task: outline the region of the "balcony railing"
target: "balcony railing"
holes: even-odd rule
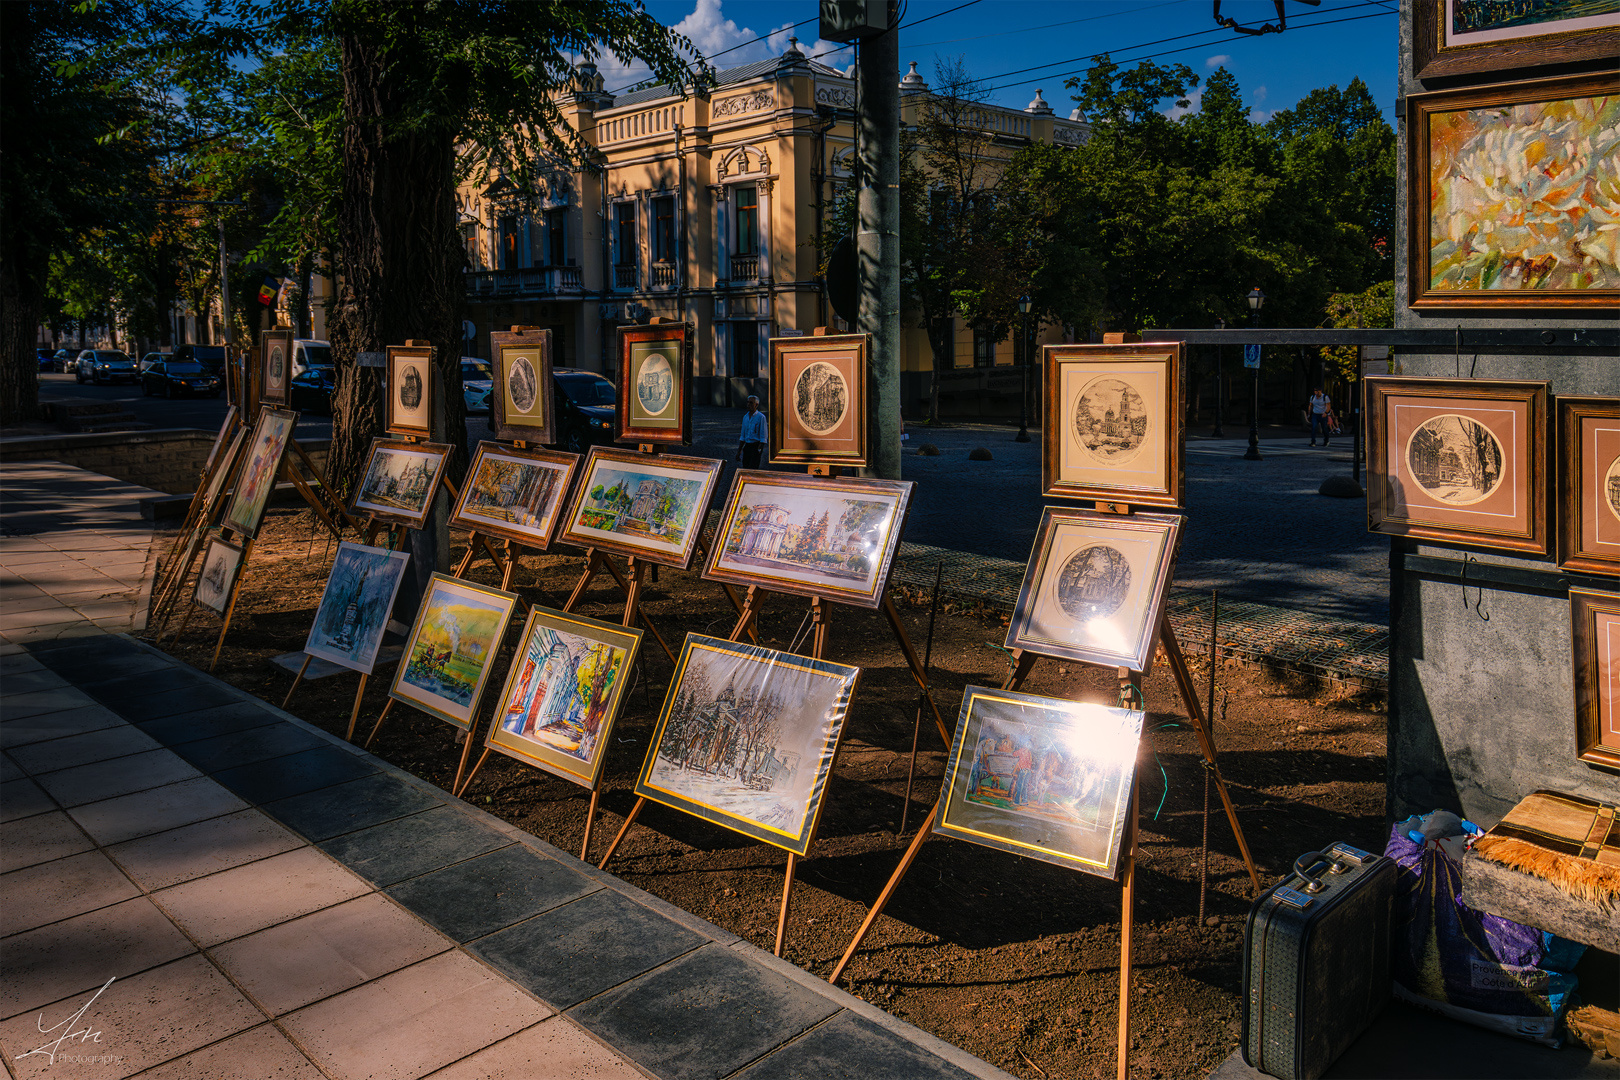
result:
[[[676,269],[674,265],[669,263],[654,263],[651,268],[651,285],[653,289],[673,289],[676,285]]]
[[[730,266],[730,279],[734,281],[753,281],[758,279],[759,255],[732,255],[729,260]]]
[[[614,288],[622,290],[633,290],[637,289],[638,269],[635,265],[621,265],[613,267],[614,277]]]
[[[466,272],[465,277],[468,298],[474,300],[519,299],[582,293],[581,269],[576,266],[534,267],[522,269]]]

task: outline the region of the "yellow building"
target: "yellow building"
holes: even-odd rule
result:
[[[781,57],[720,71],[708,96],[683,98],[666,85],[610,96],[592,65],[579,65],[576,90],[564,104],[565,118],[597,153],[601,168],[556,175],[547,188],[523,200],[506,178],[463,187],[457,198],[468,259],[468,318],[476,329],[468,351],[489,357],[488,333],[519,324],[552,328],[557,365],[614,373],[614,327],[662,316],[695,326],[695,400],[722,405],[762,391],[768,338],[806,333],[820,325],[841,329],[816,277],[818,236],[837,186],[849,184],[854,142],[855,83],[851,74],[807,59],[792,40]],[[946,412],[979,412],[986,402],[1006,396],[1016,414],[1016,377],[1011,371],[1014,343],[984,341],[962,326],[957,336],[957,394],[963,406]],[[1038,94],[1024,111],[991,107],[982,115],[997,144],[1009,148],[1035,140],[1078,144],[1086,135],[1085,123],[1058,118]],[[926,411],[933,365],[925,331],[903,330],[903,393],[906,412]],[[902,121],[912,125],[929,89],[914,65],[902,82]]]

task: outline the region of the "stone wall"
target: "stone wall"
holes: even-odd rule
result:
[[[192,494],[216,433],[195,429],[161,429],[135,432],[57,435],[0,440],[0,461],[55,461],[170,494]],[[324,469],[329,440],[300,441],[317,465]]]

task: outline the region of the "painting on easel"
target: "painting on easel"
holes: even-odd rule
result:
[[[491,347],[494,353],[494,377],[491,397],[492,423],[497,440],[550,444],[556,439],[555,403],[552,373],[552,335],[550,330],[511,331],[490,334]]]
[[[619,328],[619,369],[616,404],[617,439],[622,442],[688,444],[691,440],[690,354],[691,339],[687,325],[673,323]]]
[[[373,672],[386,625],[410,559],[409,554],[347,541],[340,545],[304,648],[305,653],[366,674]]]
[[[259,414],[247,451],[247,457],[236,483],[234,493],[222,523],[237,533],[250,537],[258,531],[286,449],[299,415],[293,411],[266,407]]]
[[[685,569],[689,568],[722,464],[720,460],[672,455],[655,457],[597,446],[592,448],[565,518],[562,541],[584,548],[598,548],[618,554]]]
[[[497,442],[480,442],[450,522],[451,526],[507,539],[541,551],[549,546],[559,520],[559,511],[579,461],[578,455],[547,451],[516,450]]]
[[[934,829],[942,834],[1110,878],[1117,877],[1144,716],[1141,712],[974,686],[967,687],[944,782],[941,812]]]
[[[1184,503],[1183,414],[1184,344],[1155,342],[1099,345],[1055,345],[1044,347],[1044,414],[1053,420],[1042,428],[1042,493],[1051,498],[1120,501],[1135,505],[1177,507]]]
[[[430,511],[441,480],[445,459],[452,448],[447,444],[419,443],[392,440],[374,439],[362,481],[353,494],[350,511],[358,517],[373,516],[382,521],[419,529]]]
[[[431,348],[416,346],[390,346],[387,350],[386,431],[396,435],[430,438],[434,399],[434,377]]]
[[[243,556],[243,548],[216,538],[211,540],[205,553],[201,570],[195,583],[194,602],[222,616],[227,610],[241,567]]]
[[[770,339],[769,423],[770,459],[773,463],[822,463],[854,467],[866,465],[866,374],[869,334],[850,334]]]
[[[710,637],[688,633],[635,791],[639,796],[684,811],[802,856],[806,854],[815,834],[828,779],[860,669]]]
[[[432,577],[395,676],[389,695],[465,730],[469,728],[519,596],[436,573]]]
[[[531,611],[492,722],[485,745],[517,759],[594,790],[598,782],[628,676],[638,652],[643,632],[537,606]]]
[[[261,332],[259,383],[259,400],[261,404],[287,405],[289,397],[289,387],[292,376],[293,335],[290,329],[274,329]]]

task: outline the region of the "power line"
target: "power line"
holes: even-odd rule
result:
[[[967,2],[946,10],[909,23],[900,23],[895,29],[913,28],[935,19],[955,12],[982,2],[982,0],[967,0]]]
[[[769,32],[702,58],[706,61],[711,61],[716,58],[768,39],[787,30],[793,30],[806,25],[819,22],[819,15]],[[645,79],[610,92],[615,95],[625,92],[640,86]]]
[[[998,37],[1055,28],[1139,13],[1190,2],[1190,0],[1165,0],[1165,2],[1144,7],[1127,9],[1111,12],[1106,14],[1000,32],[939,41],[928,43],[906,44],[907,49],[918,49],[969,41],[986,40]]]

